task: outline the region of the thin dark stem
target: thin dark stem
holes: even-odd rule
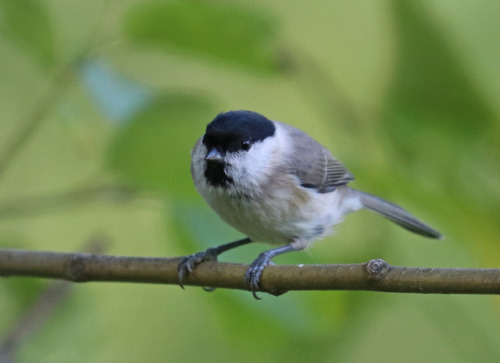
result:
[[[64,67],[53,83],[50,89],[36,104],[33,108],[23,119],[19,121],[20,128],[9,138],[10,142],[5,148],[0,156],[0,178],[2,177],[22,148],[38,129],[47,114],[52,108],[69,83],[69,81],[73,64]]]
[[[92,50],[96,45],[99,34],[99,30],[108,12],[109,0],[103,3],[103,8],[92,30],[90,35],[79,53],[74,59],[63,65],[56,75],[49,89],[39,101],[35,105],[18,123],[20,126],[9,139],[10,141],[2,151],[0,155],[0,178],[2,177],[15,158],[30,139],[37,131],[47,115],[67,89],[70,84],[76,69],[82,61],[86,59],[92,54]]]
[[[292,290],[359,290],[391,292],[465,294],[500,294],[500,269],[425,268],[392,266],[381,260],[373,260],[368,263],[336,265],[273,265],[266,267],[262,275],[261,290],[276,295]],[[178,284],[178,275],[177,266],[182,258],[157,258],[125,257],[75,253],[62,253],[15,250],[0,250],[0,276],[25,276],[60,279],[78,282],[103,281]],[[195,270],[182,282],[186,285],[206,286],[247,290],[248,286],[244,278],[249,265],[211,262],[204,262],[197,266]]]

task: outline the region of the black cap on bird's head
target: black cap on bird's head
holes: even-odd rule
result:
[[[221,113],[215,117],[213,121],[207,125],[206,132],[202,142],[210,149],[215,147],[229,152],[244,150],[248,150],[249,146],[256,142],[262,141],[266,138],[274,135],[275,131],[274,123],[262,115],[251,111],[238,110],[236,111],[230,111]]]

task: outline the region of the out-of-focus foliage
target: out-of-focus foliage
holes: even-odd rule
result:
[[[214,108],[205,100],[194,96],[170,95],[159,95],[146,109],[134,116],[132,120],[119,131],[110,151],[109,158],[109,166],[119,175],[145,186],[163,188],[168,192],[177,195],[186,194],[186,185],[189,181],[190,176],[189,172],[190,154],[186,148],[179,149],[179,145],[191,145],[193,141],[193,136],[203,129],[206,123],[205,116],[215,112]]]
[[[232,5],[227,3],[193,2],[175,2],[149,2],[136,6],[130,11],[125,23],[126,34],[138,45],[146,45],[169,51],[176,49],[200,56],[207,56],[227,62],[231,62],[258,69],[271,69],[276,66],[278,52],[273,46],[275,23],[263,12],[256,12],[255,9]]]
[[[43,3],[35,0],[15,1],[17,0],[4,0],[0,2],[0,29],[10,40],[29,53],[31,58],[45,67],[51,66],[55,60],[55,53],[52,26],[48,13],[48,10]]]
[[[1,106],[0,160],[11,160],[0,175],[0,247],[76,252],[99,232],[112,242],[106,253],[124,255],[173,256],[190,253],[242,236],[221,222],[196,194],[189,173],[190,150],[216,113],[231,109],[251,109],[302,128],[328,147],[357,176],[352,185],[400,204],[444,233],[446,240],[435,242],[409,233],[367,212],[350,216],[334,235],[305,252],[280,256],[276,263],[347,263],[382,258],[396,265],[450,267],[500,267],[500,223],[500,75],[498,71],[500,6],[494,1],[463,2],[343,1],[302,2],[254,1],[110,1],[0,0],[0,102]],[[27,333],[12,354],[20,361],[80,362],[193,361],[313,361],[496,362],[500,360],[500,299],[487,296],[427,296],[356,292],[295,292],[256,301],[247,292],[218,290],[209,295],[198,288],[104,283],[77,285],[38,329]],[[49,282],[14,278],[0,281],[0,343]],[[249,263],[267,246],[254,244],[228,252],[221,260]],[[42,122],[16,153],[12,148],[25,126],[38,119]]]

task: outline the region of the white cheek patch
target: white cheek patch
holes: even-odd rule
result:
[[[227,169],[235,184],[242,187],[247,193],[252,194],[256,192],[260,192],[261,187],[265,184],[271,174],[281,162],[284,146],[283,134],[277,125],[276,134],[261,141],[253,144],[249,151],[242,151],[233,156],[233,160],[228,162],[232,165]]]

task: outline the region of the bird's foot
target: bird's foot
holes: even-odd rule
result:
[[[272,264],[271,259],[273,256],[270,251],[266,251],[262,253],[252,262],[245,275],[245,279],[249,286],[249,288],[253,295],[255,299],[261,299],[257,294],[257,292],[260,288],[260,282],[262,273],[266,266]]]
[[[179,284],[184,290],[183,282],[183,278],[193,272],[194,268],[199,264],[206,261],[216,261],[219,253],[216,248],[209,248],[209,249],[184,257],[181,261],[178,266],[178,276]],[[213,291],[213,288],[208,288],[204,287],[203,289],[207,291]]]

